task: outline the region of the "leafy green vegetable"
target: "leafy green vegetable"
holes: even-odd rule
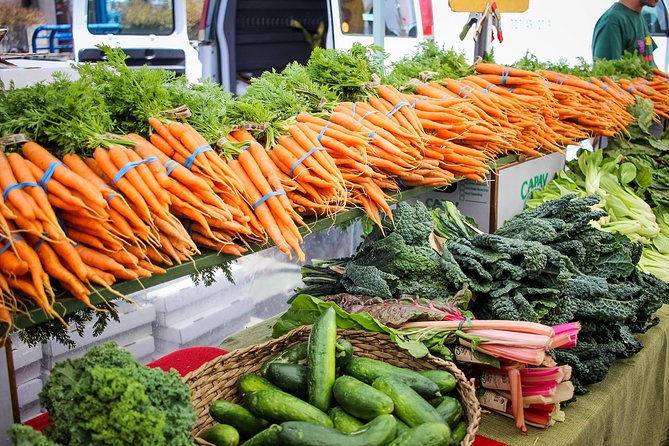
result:
[[[350,49],[342,50],[315,48],[312,53],[306,65],[309,76],[312,80],[324,86],[337,96],[340,101],[345,102],[365,101],[373,92],[373,87],[382,75],[384,70],[382,60],[377,54],[383,54],[382,48],[354,43]]]
[[[31,427],[21,424],[14,424],[7,432],[7,433],[15,446],[58,446],[58,444],[48,439],[42,432],[35,430]]]
[[[93,89],[95,97],[103,98],[115,123],[114,131],[122,133],[136,133],[145,134],[149,129],[148,118],[157,116],[162,111],[171,109],[180,105],[172,103],[167,86],[174,81],[176,74],[169,70],[153,69],[145,65],[138,68],[129,68],[125,62],[128,57],[120,48],[112,48],[104,45],[99,47],[105,54],[106,58],[104,62],[92,64],[88,63],[77,65],[77,71],[81,79],[89,84]]]
[[[562,74],[567,74],[587,80],[591,77],[601,78],[608,77],[614,80],[643,78],[650,79],[653,77],[652,70],[652,66],[645,61],[636,52],[632,53],[625,51],[620,59],[612,60],[596,60],[594,66],[583,58],[577,58],[577,63],[573,65],[564,60],[558,60],[557,62],[545,61],[540,61],[537,56],[528,52],[519,60],[512,65],[516,68],[537,72],[544,70],[555,71]]]
[[[0,133],[5,135],[23,133],[30,139],[38,141],[50,148],[52,152],[61,155],[69,153],[79,153],[86,154],[90,150],[107,143],[110,139],[103,134],[113,130],[113,124],[109,108],[103,98],[92,93],[94,84],[88,79],[72,80],[63,73],[55,73],[52,82],[48,83],[41,82],[31,86],[19,89],[11,89],[1,95],[3,112],[0,116]]]
[[[428,79],[439,80],[444,78],[459,79],[471,75],[473,71],[464,54],[452,50],[447,50],[431,39],[418,44],[414,52],[391,64],[389,73],[384,77],[383,82],[393,85],[400,89],[411,88],[410,81],[415,80],[427,81]]]
[[[446,299],[461,288],[453,289],[442,280],[452,266],[446,261],[429,245],[429,238],[433,228],[430,213],[422,202],[411,205],[405,202],[399,202],[393,213],[393,221],[387,218],[383,222],[384,228],[375,227],[358,248],[356,253],[350,259],[332,259],[324,261],[317,261],[311,266],[306,266],[302,270],[305,287],[298,289],[297,293],[306,293],[318,296],[322,296],[340,293],[345,291],[351,294],[372,295],[389,299],[409,295],[433,299]]]
[[[47,437],[55,442],[72,446],[93,444],[102,445],[192,445],[191,430],[196,420],[196,414],[191,402],[188,388],[181,380],[176,371],[166,372],[139,364],[130,354],[112,342],[91,349],[80,359],[66,360],[58,364],[52,369],[49,379],[40,393],[40,400],[50,415],[54,423],[45,430]]]

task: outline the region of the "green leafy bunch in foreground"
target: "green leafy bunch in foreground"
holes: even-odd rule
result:
[[[188,388],[181,380],[176,371],[165,372],[159,369],[145,367],[137,362],[127,351],[120,348],[113,342],[92,348],[82,358],[66,360],[56,365],[40,394],[40,400],[54,423],[43,432],[49,441],[31,443],[46,445],[59,444],[72,446],[97,445],[119,446],[132,445],[152,446],[159,445],[180,446],[193,445],[191,430],[196,421],[196,414],[191,402]],[[14,437],[22,439],[35,436],[14,427]]]

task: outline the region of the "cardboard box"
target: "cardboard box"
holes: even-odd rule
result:
[[[483,232],[492,232],[501,226],[505,221],[521,212],[532,191],[541,189],[554,178],[557,172],[563,170],[565,165],[565,154],[554,153],[545,156],[521,161],[499,167],[486,176],[487,182],[477,182],[470,180],[465,180],[457,182],[444,189],[436,189],[407,201],[412,203],[420,199],[430,208],[440,207],[442,201],[447,200],[454,202],[461,213],[474,219]]]

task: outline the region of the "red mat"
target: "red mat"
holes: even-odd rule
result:
[[[219,356],[228,353],[225,350],[213,347],[192,347],[179,350],[164,356],[146,365],[167,371],[173,368],[182,376],[198,368],[203,364],[210,361]],[[37,430],[41,430],[51,424],[48,414],[44,413],[24,423],[30,426]],[[473,446],[509,446],[504,443],[499,442],[479,435],[477,435]]]

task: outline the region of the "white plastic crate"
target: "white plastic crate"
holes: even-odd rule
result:
[[[236,300],[220,303],[216,306],[210,306],[201,312],[167,326],[156,325],[154,332],[157,353],[166,354],[179,349],[196,345],[211,346],[217,346],[224,338],[241,329],[250,318],[250,314],[253,308],[253,301],[247,296],[239,294]]]

